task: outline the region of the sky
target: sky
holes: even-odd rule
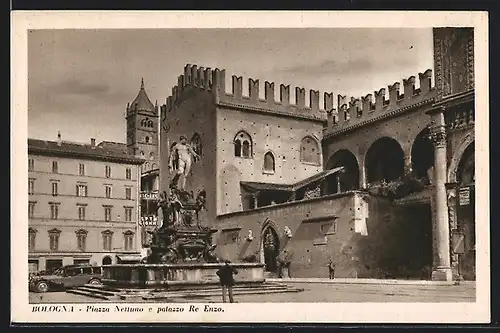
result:
[[[161,29],[113,30],[33,30],[28,33],[28,133],[30,138],[56,140],[58,130],[65,141],[90,142],[91,137],[98,141],[126,142],[125,108],[128,102],[132,102],[139,90],[142,77],[148,94],[153,103],[164,104],[186,63],[205,67],[226,69],[226,91],[231,92],[231,75],[243,76],[243,90],[248,89],[248,78],[260,79],[261,88],[266,81],[291,85],[291,102],[295,86],[327,92],[360,97],[413,75],[417,76],[418,89],[418,73],[433,68],[433,52],[432,29],[352,28],[284,29]]]

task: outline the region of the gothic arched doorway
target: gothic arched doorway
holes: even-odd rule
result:
[[[264,257],[265,271],[277,273],[278,266],[277,264],[277,260],[280,250],[280,241],[277,233],[272,226],[267,226],[264,230],[262,238],[263,253]]]
[[[112,264],[112,260],[110,256],[105,256],[102,260],[102,265],[110,265]]]

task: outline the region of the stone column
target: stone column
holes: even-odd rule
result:
[[[456,210],[457,210],[457,183],[446,183],[447,193],[447,197],[448,211],[449,223],[451,232],[457,231],[459,230]],[[452,242],[450,242],[451,264],[452,271],[454,279],[460,279],[460,271],[459,254],[454,252]]]
[[[410,175],[412,172],[412,162],[411,153],[411,149],[408,150],[410,151],[405,153],[404,162],[404,174],[406,175]]]
[[[253,196],[254,204],[254,209],[258,208],[258,194],[254,194]]]
[[[435,201],[435,228],[436,236],[437,262],[432,274],[432,280],[452,281],[452,274],[450,260],[450,232],[448,214],[446,183],[447,181],[447,149],[446,132],[444,116],[444,107],[430,112],[432,119],[432,124],[430,137],[434,145],[435,163],[434,199]]]

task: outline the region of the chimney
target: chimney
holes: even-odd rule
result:
[[[60,146],[61,146],[62,142],[61,135],[60,131],[58,131],[57,140],[57,145]]]
[[[95,147],[95,141],[96,139],[95,138],[91,138],[91,145],[94,149]]]

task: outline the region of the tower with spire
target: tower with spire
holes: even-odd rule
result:
[[[127,147],[129,154],[139,157],[144,158],[145,162],[142,167],[143,173],[159,168],[159,146],[158,137],[159,115],[157,102],[153,105],[146,92],[143,79],[141,79],[141,85],[137,96],[132,102],[127,104],[126,111],[127,133]]]

